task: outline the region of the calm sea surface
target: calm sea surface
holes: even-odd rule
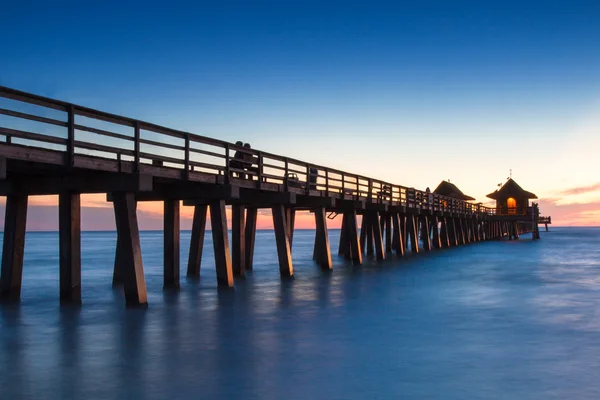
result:
[[[185,279],[189,232],[182,233],[182,285],[180,293],[162,292],[162,232],[143,232],[142,245],[149,300],[148,310],[125,310],[123,294],[111,288],[116,233],[83,233],[82,308],[58,307],[58,235],[54,233],[27,233],[21,305],[0,307],[0,399],[9,399],[505,399],[600,399],[600,228],[554,228],[534,243],[527,234],[522,240],[484,243],[391,260],[378,265],[368,260],[363,267],[353,267],[334,255],[334,272],[323,273],[311,262],[314,231],[296,231],[294,239],[295,280],[283,283],[279,277],[273,231],[258,231],[254,271],[244,280],[236,281],[235,290],[217,291],[209,234],[199,282]],[[330,237],[335,250],[340,231],[332,231]]]

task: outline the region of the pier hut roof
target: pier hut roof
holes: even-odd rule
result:
[[[530,192],[525,190],[519,185],[510,177],[504,184],[501,188],[487,195],[487,197],[495,200],[507,198],[511,197],[516,198],[521,198],[525,197],[529,199],[537,199],[538,197],[534,194]]]
[[[464,194],[457,186],[447,181],[442,181],[433,192],[433,193],[466,201],[475,200],[475,198],[469,196]]]

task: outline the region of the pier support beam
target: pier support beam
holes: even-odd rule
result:
[[[431,246],[431,238],[430,233],[429,218],[426,214],[420,218],[421,220],[421,236],[423,244],[423,247],[425,251],[431,251],[432,247]]]
[[[293,269],[290,244],[289,239],[289,234],[284,207],[283,205],[276,205],[272,207],[272,214],[275,231],[275,235],[280,271],[280,275],[283,277],[293,277]]]
[[[344,216],[347,221],[346,225],[347,231],[348,246],[350,250],[352,260],[355,265],[362,265],[362,252],[358,235],[358,231],[356,217],[356,211],[352,210],[350,211],[345,211]]]
[[[246,264],[245,260],[246,256],[245,246],[246,242],[245,237],[245,207],[241,205],[232,205],[232,266],[234,275],[242,277],[245,276]]]
[[[80,194],[72,193],[63,193],[59,195],[59,241],[60,277],[60,302],[63,304],[81,304],[81,225]]]
[[[195,205],[194,210],[192,228],[188,261],[187,276],[190,277],[199,277],[200,273],[202,255],[205,235],[205,231],[208,205]]]
[[[432,216],[431,219],[431,225],[433,233],[432,235],[433,239],[433,247],[437,249],[441,248],[442,247],[439,229],[439,221],[437,216]]]
[[[126,256],[124,252],[125,245],[122,243],[124,239],[123,234],[119,232],[120,226],[117,222],[118,217],[116,211],[118,210],[113,206],[115,214],[115,223],[117,234],[117,239],[115,255],[115,259],[113,273],[113,279],[112,284],[114,288],[123,284],[122,280],[121,271],[125,262],[126,264]],[[137,201],[135,201],[133,206],[137,208]]]
[[[332,261],[326,219],[326,211],[324,207],[319,207],[314,212],[316,229],[314,258],[317,264],[324,270],[328,270],[332,269]]]
[[[6,197],[3,248],[0,282],[0,299],[4,301],[19,301],[21,290],[26,224],[28,196],[24,194],[13,194]]]
[[[379,213],[373,212],[369,214],[370,223],[372,228],[373,234],[375,241],[375,251],[377,260],[384,260],[386,253],[384,248],[381,225],[382,227],[380,220]]]
[[[404,239],[403,234],[406,234],[402,230],[402,223],[400,215],[401,214],[395,213],[392,216],[393,230],[394,228],[393,237],[393,246],[395,251],[398,256],[405,256]]]
[[[127,306],[147,306],[147,296],[145,279],[144,274],[136,209],[135,199],[133,193],[116,192],[113,195],[113,205],[115,210],[117,229],[121,237],[121,241],[123,260],[119,274],[123,283],[123,287]]]
[[[215,200],[210,203],[210,213],[214,252],[216,272],[218,286],[223,287],[234,287],[233,278],[232,263],[230,249],[226,216],[225,200]]]
[[[164,213],[163,217],[164,221],[163,227],[164,233],[164,288],[178,290],[180,287],[180,201],[169,199],[164,201]]]
[[[289,239],[290,249],[292,249],[293,237],[294,233],[295,219],[296,210],[294,208],[290,207],[286,207],[285,210],[286,222],[287,232]]]
[[[367,219],[365,215],[362,215],[361,218],[360,239],[361,250],[366,248],[367,232],[367,227],[368,217]]]
[[[347,235],[347,219],[345,214],[343,214],[340,235],[338,254],[343,256],[348,259],[350,259],[350,252],[348,243],[349,243]],[[365,217],[363,215],[363,220]]]
[[[255,243],[256,232],[257,216],[258,212],[257,208],[248,208],[246,211],[245,234],[245,248],[246,254],[245,256],[246,270],[250,272],[253,268],[253,262]]]
[[[382,220],[383,218],[385,222],[385,245],[386,251],[387,253],[391,253],[393,252],[392,233],[392,215],[388,213],[382,216]]]
[[[417,217],[413,215],[409,215],[407,218],[408,224],[407,222],[408,227],[407,227],[409,234],[411,245],[411,254],[419,254],[419,244],[418,225],[418,221]]]

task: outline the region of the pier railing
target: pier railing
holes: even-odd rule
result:
[[[132,165],[132,172],[139,171],[144,167],[170,169],[173,178],[219,184],[235,182],[247,187],[263,188],[263,185],[275,185],[276,190],[291,191],[308,195],[335,196],[347,199],[363,199],[371,203],[380,203],[430,211],[440,211],[468,214],[496,214],[496,209],[348,172],[258,150],[238,146],[228,142],[92,109],[0,86],[0,135],[4,136],[7,145],[56,151],[64,155],[60,162],[67,166],[74,166],[76,157],[82,155],[94,159],[115,161],[114,166],[115,172],[121,171],[122,165]],[[95,166],[92,162],[87,164],[91,168]]]

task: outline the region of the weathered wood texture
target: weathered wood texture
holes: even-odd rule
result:
[[[117,228],[122,237],[121,243],[123,247],[123,261],[120,272],[127,306],[143,306],[147,305],[147,297],[141,250],[139,231],[136,213],[136,208],[134,194],[130,193],[117,192],[113,194],[113,205],[115,209]]]
[[[180,204],[179,200],[173,200],[169,199],[164,201],[164,212],[163,216],[164,222],[163,228],[164,232],[164,288],[169,289],[179,289],[180,285]]]
[[[245,247],[246,243],[245,234],[245,207],[241,205],[232,205],[232,262],[233,272],[235,276],[245,276],[246,266],[246,252]]]
[[[289,238],[289,234],[284,207],[283,205],[276,205],[272,207],[272,213],[274,228],[277,250],[279,262],[280,274],[283,277],[289,277],[293,276],[293,268]]]
[[[81,304],[81,223],[80,194],[72,193],[64,193],[59,196],[59,239],[60,299],[61,303]]]
[[[18,301],[20,298],[21,291],[26,225],[28,197],[22,194],[15,194],[6,197],[4,229],[4,238],[0,282],[0,299],[4,301]]]
[[[226,216],[226,208],[224,200],[215,200],[210,203],[210,212],[214,251],[217,282],[220,287],[234,287],[231,255],[229,242],[228,231]]]
[[[187,277],[199,277],[200,275],[201,263],[203,251],[208,207],[207,205],[196,205],[194,208],[189,255],[188,260]]]

